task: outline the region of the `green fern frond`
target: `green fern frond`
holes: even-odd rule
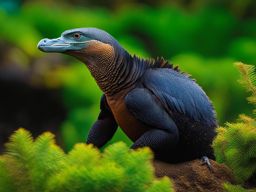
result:
[[[155,180],[152,184],[146,191],[147,192],[174,192],[173,187],[173,185],[167,177],[163,177],[163,178],[159,180]]]
[[[93,168],[89,169],[86,166],[78,168],[80,166],[67,168],[61,171],[61,172],[50,179],[47,187],[49,192],[62,191],[68,192],[87,191],[96,192],[100,191],[105,192],[118,191],[122,191],[124,179],[123,173],[122,169],[108,163],[103,166],[97,166]]]
[[[81,144],[77,144],[67,155],[55,144],[54,137],[51,133],[45,133],[39,136],[34,142],[29,132],[19,128],[11,137],[10,142],[6,145],[8,149],[5,155],[0,156],[0,192],[12,191],[15,192],[35,192],[39,191],[46,192],[57,192],[61,191],[70,192],[84,191],[97,192],[143,192],[148,190],[149,192],[158,191],[170,191],[171,184],[168,178],[156,180],[151,162],[152,154],[148,148],[135,150],[131,150],[123,143],[114,144],[106,148],[103,154],[91,145]]]
[[[240,117],[244,122],[232,123],[227,123],[225,128],[217,128],[218,134],[213,143],[213,146],[218,163],[219,162],[224,163],[230,167],[233,171],[237,179],[241,182],[245,181],[256,172],[256,128],[254,120],[246,116],[242,116]]]
[[[13,184],[13,181],[11,175],[9,175],[5,162],[6,160],[4,156],[0,156],[0,192],[6,192],[10,191],[14,192],[15,191],[12,182]]]
[[[226,123],[225,127],[221,127],[217,129],[217,137],[214,139],[213,146],[216,158],[218,162],[224,163],[230,167],[233,171],[236,177],[238,182],[242,183],[253,177],[256,173],[256,119],[242,114],[235,123]],[[235,63],[236,66],[239,70],[241,74],[241,78],[240,83],[248,90],[252,95],[247,98],[249,102],[255,105],[256,103],[256,78],[255,67],[251,65],[247,65],[242,63]],[[233,186],[231,186],[229,191],[233,191]],[[253,113],[256,114],[256,108]]]
[[[217,138],[216,136],[213,142],[213,146],[214,152],[216,156],[216,160],[220,163],[222,163],[226,162],[225,151],[226,147],[227,149],[228,142],[229,141],[227,141],[225,136],[226,136],[227,129],[223,127],[219,127],[217,130]]]
[[[246,189],[239,185],[233,185],[229,183],[224,183],[224,190],[227,192],[255,192],[255,188],[254,190],[252,189],[253,190]]]
[[[126,176],[123,168],[115,164],[117,163],[111,162],[107,162],[109,163],[105,163],[104,166],[101,166],[97,167],[94,173],[95,174],[95,178],[98,178],[96,182],[95,181],[96,190],[94,191],[105,192],[110,192],[114,191],[115,192],[124,191],[125,187],[126,180],[127,176]]]
[[[6,145],[7,150],[7,154],[13,157],[14,157],[20,161],[23,161],[23,163],[28,163],[32,157],[33,151],[33,140],[32,136],[29,132],[22,128],[20,128],[10,137],[10,140]]]
[[[109,146],[104,150],[103,157],[107,160],[115,161],[117,163],[121,166],[123,166],[127,164],[129,160],[130,159],[127,159],[128,154],[130,149],[122,142],[120,142]]]
[[[131,176],[127,178],[126,179],[126,183],[123,190],[128,192],[134,190],[139,192],[141,191],[145,191],[147,185],[148,186],[149,185],[153,178],[153,168],[150,161],[152,158],[152,154],[149,148],[145,148],[136,150],[131,150],[123,143],[117,143],[110,146],[106,149],[105,150],[103,154],[103,157],[107,160],[115,161],[118,165],[124,168],[125,174]]]
[[[48,185],[49,191],[63,191],[63,190],[71,192],[80,191],[121,191],[124,187],[125,180],[123,167],[119,166],[113,161],[102,158],[98,149],[94,148],[92,145],[78,144],[70,152],[67,156],[67,162],[66,167],[62,170],[50,180]]]
[[[92,167],[101,164],[101,160],[100,158],[101,156],[100,151],[91,145],[81,144],[76,144],[72,150],[68,153],[66,161],[68,166],[72,166],[76,165],[83,166]],[[86,163],[86,164],[84,163],[85,161]]]
[[[11,136],[9,141],[6,145],[5,165],[11,176],[13,180],[13,185],[17,192],[28,191],[28,192],[33,191],[33,187],[31,184],[32,179],[30,175],[29,176],[29,171],[31,168],[31,164],[33,156],[34,150],[33,140],[32,136],[29,132],[22,128],[20,128]]]
[[[63,168],[65,155],[63,151],[58,147],[56,145],[54,139],[54,135],[48,132],[46,132],[37,138],[34,143],[34,151],[33,158],[31,163],[31,167],[29,171],[29,173],[31,176],[34,187],[36,189],[40,188],[43,191],[46,185],[46,177],[50,177],[58,171]]]
[[[255,70],[255,66],[251,65],[244,64],[240,62],[236,63],[235,64],[235,65],[238,69],[240,72],[241,76],[241,80],[238,81],[245,87],[248,92],[251,92],[252,95],[251,96],[247,98],[249,102],[255,105],[256,103],[256,79]]]
[[[38,137],[35,141],[34,144],[34,157],[35,161],[41,161],[40,165],[48,170],[53,170],[53,171],[59,168],[59,164],[64,160],[65,156],[64,151],[58,147],[55,143],[54,136],[52,133],[48,132],[46,132]]]
[[[244,114],[240,114],[238,120],[239,121],[250,124],[254,124],[255,122],[256,121],[252,118]]]

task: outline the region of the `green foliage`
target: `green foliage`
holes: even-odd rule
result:
[[[238,182],[242,183],[255,176],[256,172],[256,119],[245,115],[240,115],[238,120],[234,123],[226,123],[226,127],[219,127],[217,130],[217,136],[214,141],[213,145],[217,161],[221,163],[224,163],[230,167],[233,171],[238,181]],[[255,67],[250,65],[246,65],[241,63],[236,63],[236,65],[239,70],[241,74],[241,78],[240,83],[252,94],[248,99],[249,102],[255,105],[256,103],[256,80]],[[224,188],[228,191],[247,191],[239,186],[233,186],[227,184]]]
[[[245,189],[241,186],[239,185],[234,185],[227,183],[225,183],[224,186],[224,190],[227,192],[255,192],[255,190]]]
[[[230,56],[237,59],[238,60],[244,60],[245,57],[248,63],[255,63],[256,47],[256,41],[255,39],[253,40],[247,37],[237,38],[231,45],[231,48],[229,52]]]
[[[168,178],[156,179],[153,174],[153,168],[151,164],[152,154],[148,148],[143,148],[135,151],[130,149],[123,143],[116,143],[106,148],[102,154],[95,148],[91,145],[81,144],[77,144],[67,155],[55,144],[54,137],[51,133],[45,133],[34,140],[29,132],[23,129],[19,129],[11,137],[9,142],[6,146],[6,151],[4,155],[0,156],[0,192],[7,192],[11,191],[16,192],[22,192],[26,191],[31,192],[36,191],[59,192],[57,191],[78,192],[76,191],[105,192],[109,191],[124,192],[145,192],[167,192],[172,191],[172,186]]]
[[[2,192],[13,191],[14,189],[12,182],[13,183],[11,176],[9,175],[7,167],[5,167],[4,158],[2,157],[0,157],[0,187],[1,185],[0,190],[0,192]]]
[[[216,157],[218,162],[224,163],[230,167],[233,171],[237,179],[241,182],[245,181],[251,177],[252,175],[256,173],[256,121],[248,116],[242,115],[237,123],[227,123],[225,128],[222,127],[218,128],[218,134],[214,142],[214,146]]]
[[[256,105],[256,81],[255,66],[242,64],[243,63],[237,63],[236,65],[240,72],[242,76],[242,80],[241,78],[240,82],[247,90],[247,91],[251,93],[251,96],[246,99],[251,103],[251,104]]]
[[[54,69],[45,67],[49,64],[50,56],[37,50],[36,45],[39,40],[44,37],[58,37],[64,30],[76,27],[96,27],[106,30],[116,38],[130,53],[145,57],[163,56],[175,64],[181,66],[182,70],[191,74],[204,89],[213,102],[217,112],[219,123],[235,119],[242,108],[245,114],[251,110],[250,106],[242,99],[246,96],[235,82],[238,76],[231,63],[236,60],[251,63],[256,63],[255,45],[256,23],[255,18],[242,19],[244,12],[250,8],[251,1],[230,1],[226,3],[197,0],[187,4],[177,1],[173,1],[175,5],[163,4],[155,1],[160,6],[154,7],[139,5],[128,6],[120,1],[114,3],[115,10],[110,10],[105,7],[93,7],[87,6],[75,7],[76,2],[66,1],[49,2],[50,4],[40,1],[24,1],[17,12],[11,13],[0,11],[0,21],[1,25],[0,36],[0,48],[10,60],[6,62],[7,65],[13,63],[20,65],[24,63],[42,74],[44,83],[49,88],[61,88],[62,101],[68,110],[67,118],[60,127],[64,145],[66,150],[70,150],[77,141],[84,141],[90,127],[97,117],[101,93],[85,66],[70,58],[62,56],[63,60]],[[110,143],[123,139],[128,145],[131,141],[119,130]],[[215,6],[219,3],[223,6]],[[89,5],[93,2],[88,1]],[[39,78],[37,73],[35,77]],[[137,1],[129,1],[133,3]]]
[[[23,50],[23,51],[31,56],[38,55],[38,53],[35,49],[35,47],[40,37],[39,33],[28,23],[26,21],[22,20],[18,17],[11,17],[6,14],[2,11],[0,9],[0,21],[1,25],[0,36],[0,40],[4,40],[9,42],[15,45]],[[18,34],[17,33],[17,29],[20,29],[18,30],[23,32]]]

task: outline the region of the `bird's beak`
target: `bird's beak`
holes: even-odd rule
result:
[[[72,49],[72,45],[70,43],[66,42],[61,38],[51,39],[46,38],[41,40],[40,40],[37,46],[38,48],[39,49],[44,52],[65,52]]]

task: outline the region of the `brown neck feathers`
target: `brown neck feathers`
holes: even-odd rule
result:
[[[123,51],[121,55],[117,50],[115,50],[113,46],[97,41],[91,41],[87,47],[79,53],[72,54],[81,60],[86,64],[90,71],[92,75],[95,79],[98,85],[101,89],[106,95],[113,95],[118,92],[122,90],[132,86],[137,79],[139,75],[139,70],[136,70],[137,66],[133,65],[131,57],[128,53],[124,52]]]

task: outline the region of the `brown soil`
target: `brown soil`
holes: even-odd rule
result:
[[[167,176],[171,178],[174,184],[175,190],[177,192],[222,192],[223,190],[222,186],[224,182],[234,183],[234,179],[231,171],[228,167],[223,164],[219,164],[212,160],[210,160],[212,167],[211,171],[206,165],[202,165],[202,160],[194,160],[192,161],[179,164],[169,164],[157,161],[154,162],[155,172],[156,176],[159,177]]]

